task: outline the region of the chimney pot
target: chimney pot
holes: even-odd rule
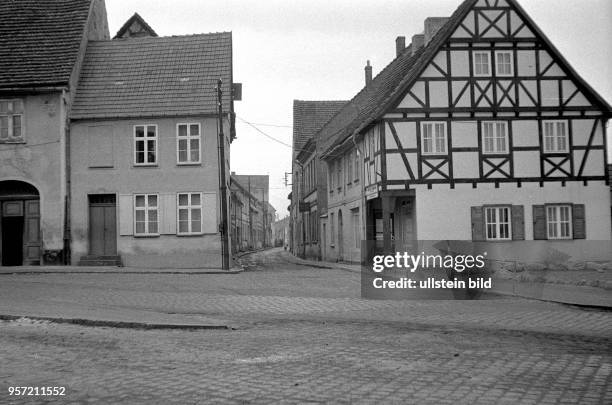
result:
[[[449,19],[448,17],[429,17],[425,19],[424,26],[424,45],[427,45],[439,30]]]
[[[365,69],[365,82],[366,86],[370,84],[372,81],[372,68],[368,59],[367,62],[367,63],[364,69]]]
[[[402,54],[406,47],[406,38],[403,36],[398,36],[396,39],[396,57],[398,57]]]
[[[411,45],[412,55],[414,55],[418,50],[424,46],[424,34],[417,34],[412,37],[412,41]]]

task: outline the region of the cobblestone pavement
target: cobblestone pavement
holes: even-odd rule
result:
[[[0,403],[189,403],[486,403],[612,403],[612,312],[586,310],[534,301],[492,297],[483,301],[367,301],[359,299],[359,274],[337,270],[312,268],[294,264],[284,251],[268,251],[245,258],[248,271],[237,275],[42,275],[0,276],[0,314],[7,305],[16,308],[23,303],[61,307],[80,305],[118,309],[136,309],[229,319],[237,326],[237,330],[184,331],[95,328],[26,320],[0,322]],[[60,399],[36,397],[18,398],[8,396],[8,386],[66,386],[66,396]]]

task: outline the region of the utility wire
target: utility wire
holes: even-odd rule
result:
[[[268,138],[278,143],[287,147],[292,148],[292,146],[266,133],[260,129],[254,124],[248,121],[247,121],[240,117],[236,115],[236,117],[245,123],[253,128],[258,132]]]

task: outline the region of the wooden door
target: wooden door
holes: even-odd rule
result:
[[[117,252],[116,241],[116,204],[114,196],[90,196],[90,206],[89,210],[90,226],[90,255],[101,256],[116,256]]]
[[[24,225],[24,242],[23,251],[24,265],[35,265],[40,264],[41,250],[40,217],[40,200],[25,200]]]

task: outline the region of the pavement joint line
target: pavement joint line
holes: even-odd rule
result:
[[[222,270],[216,271],[197,271],[193,270],[181,271],[176,270],[174,271],[130,271],[116,270],[102,271],[96,270],[92,271],[80,270],[57,270],[23,271],[8,272],[0,271],[0,276],[7,275],[21,275],[44,274],[155,274],[177,274],[200,275],[238,274],[242,273],[244,269],[239,270],[232,270],[226,271]]]
[[[185,324],[155,323],[151,323],[132,321],[114,321],[98,320],[78,318],[67,318],[51,317],[11,315],[0,314],[0,321],[12,321],[24,319],[39,321],[46,321],[59,324],[70,324],[91,327],[106,327],[128,329],[151,330],[167,329],[180,330],[236,330],[239,328],[226,325]]]

